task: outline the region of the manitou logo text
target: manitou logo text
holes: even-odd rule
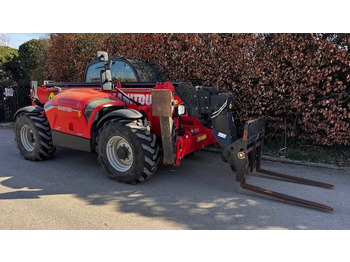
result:
[[[139,103],[143,105],[151,105],[152,103],[152,101],[151,94],[144,94],[130,93],[126,93],[130,98]],[[118,98],[127,104],[132,104],[132,103],[129,99],[125,97],[121,94],[119,93],[117,96]]]

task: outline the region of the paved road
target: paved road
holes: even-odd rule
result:
[[[318,188],[262,178],[254,174],[250,176],[248,182],[265,187],[329,205],[335,209],[335,213],[325,213],[264,198],[242,190],[234,190],[234,176],[228,165],[222,162],[219,155],[207,152],[200,152],[192,159],[185,159],[180,167],[161,166],[150,180],[135,186],[119,183],[109,179],[104,173],[97,162],[95,154],[58,149],[55,156],[52,160],[40,162],[32,162],[22,159],[16,147],[12,129],[0,127],[0,229],[350,229],[350,173],[341,171],[265,161],[262,165],[270,170],[299,175],[312,179],[317,179],[336,185],[334,190]]]

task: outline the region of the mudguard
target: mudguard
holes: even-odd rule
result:
[[[97,124],[97,128],[99,129],[105,122],[111,119],[117,118],[128,119],[133,119],[133,120],[137,119],[141,119],[143,116],[140,112],[133,109],[118,109],[107,114],[101,118]]]
[[[22,113],[33,114],[33,115],[36,114],[40,114],[40,112],[44,111],[43,107],[37,106],[28,106],[21,108],[15,113],[14,118],[15,118]]]

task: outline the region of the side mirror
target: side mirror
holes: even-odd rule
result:
[[[108,62],[108,53],[104,51],[98,51],[97,54],[97,58],[99,61]]]

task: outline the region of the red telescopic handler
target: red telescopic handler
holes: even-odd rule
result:
[[[164,164],[179,166],[181,160],[197,151],[209,146],[214,146],[222,150],[222,161],[227,162],[236,176],[236,180],[244,189],[292,203],[329,212],[334,211],[331,207],[258,187],[246,183],[247,175],[253,171],[292,182],[333,189],[333,185],[265,170],[261,168],[262,149],[265,132],[264,118],[249,120],[244,124],[243,137],[238,138],[233,116],[234,105],[233,94],[229,92],[221,92],[217,87],[207,86],[194,86],[189,83],[163,81],[151,65],[143,60],[119,58],[109,58],[106,52],[98,51],[97,60],[89,64],[86,70],[84,82],[72,83],[45,81],[43,86],[39,87],[36,81],[31,82],[32,105],[19,109],[15,115],[15,137],[20,154],[27,160],[38,161],[49,159],[53,156],[57,147],[73,149],[97,153],[99,162],[110,178],[122,182],[134,184],[145,181],[155,172],[160,161]]]

